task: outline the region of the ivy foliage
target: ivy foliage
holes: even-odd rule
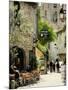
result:
[[[54,31],[53,27],[52,27],[49,25],[47,24],[49,23],[45,22],[39,21],[38,26],[38,33],[42,33],[40,32],[43,31],[47,30],[48,32],[48,34],[47,38],[43,37],[43,38],[39,35],[38,34],[38,38],[41,44],[43,45],[49,42],[54,41],[57,37],[56,33]]]
[[[48,47],[48,43],[49,43],[56,40],[57,38],[56,31],[55,33],[53,27],[49,25],[47,21],[43,21],[41,17],[40,16],[40,11],[38,9],[38,38],[37,47],[43,52],[45,52],[46,51]],[[45,39],[44,35],[43,37],[40,36],[42,35],[40,35],[43,30],[45,32],[47,29],[48,35]]]

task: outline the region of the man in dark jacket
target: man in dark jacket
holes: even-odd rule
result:
[[[56,67],[58,74],[60,71],[59,70],[60,66],[59,61],[60,60],[56,59]]]
[[[52,69],[53,65],[52,61],[50,61],[50,72],[52,72]]]
[[[53,70],[55,73],[55,63],[53,63]]]

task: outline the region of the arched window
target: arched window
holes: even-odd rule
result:
[[[55,22],[56,24],[57,20],[57,11],[55,11],[53,15],[53,22]]]

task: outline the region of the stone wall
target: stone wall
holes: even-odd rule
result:
[[[66,53],[66,48],[64,47],[65,39],[66,33],[65,35],[66,30],[63,31],[63,29],[65,25],[66,22],[64,21],[63,23],[60,19],[60,10],[62,6],[60,4],[48,3],[42,3],[40,7],[40,11],[41,15],[40,13],[42,20],[43,20],[48,22],[54,29],[54,30],[57,34],[57,40],[55,40],[55,41],[50,43],[49,54],[49,59],[51,60],[55,60],[58,56],[59,53]],[[63,5],[65,10],[66,10],[66,5],[65,4]],[[57,21],[53,21],[56,20],[57,19]],[[55,14],[56,11],[56,16]],[[61,31],[61,32],[60,33],[60,31]],[[56,44],[56,45],[55,46],[55,44]]]
[[[11,48],[12,46],[16,45],[24,49],[26,54],[26,64],[29,64],[29,50],[32,50],[33,44],[33,35],[35,34],[36,36],[36,28],[37,30],[36,26],[37,28],[36,19],[36,7],[35,8],[32,6],[36,6],[35,3],[32,5],[31,4],[31,3],[22,2],[18,2],[19,6],[18,12],[17,10],[15,13],[15,9],[16,10],[18,6],[15,4],[15,6],[13,1],[10,1],[9,4],[9,44]],[[17,16],[16,14],[17,12]]]

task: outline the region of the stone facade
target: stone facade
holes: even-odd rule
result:
[[[56,60],[56,58],[60,58],[60,60],[61,60],[65,59],[66,51],[66,46],[65,48],[66,40],[66,29],[64,28],[66,24],[66,21],[63,21],[63,23],[60,19],[60,10],[62,7],[62,5],[58,4],[46,3],[42,3],[40,7],[40,11],[42,19],[43,20],[48,22],[54,29],[54,30],[57,34],[57,40],[56,40],[53,42],[49,43],[49,59],[52,60]],[[66,6],[67,5],[63,4],[63,9],[66,10]],[[61,58],[62,57],[64,58]]]
[[[36,36],[36,32],[37,26],[36,21],[37,17],[36,19],[36,13],[37,3],[25,2],[16,2],[10,1],[9,4],[9,44],[11,48],[12,46],[16,45],[24,49],[26,56],[26,65],[29,64],[29,51],[32,50],[33,45],[34,47],[33,40],[33,36]],[[18,12],[17,10],[18,8]]]

